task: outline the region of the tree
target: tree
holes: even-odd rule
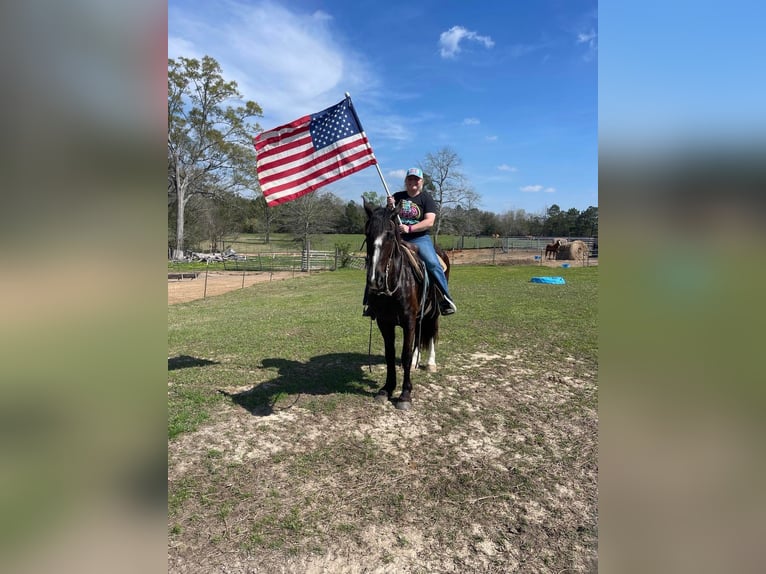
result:
[[[308,246],[311,236],[334,231],[340,216],[343,212],[344,205],[341,199],[329,192],[313,192],[302,196],[288,203],[280,205],[278,216],[282,224],[297,240],[301,241],[304,247]]]
[[[524,209],[518,209],[515,211],[507,211],[499,216],[500,233],[507,236],[526,236],[531,234],[530,229],[529,218]]]
[[[556,204],[554,204],[546,209],[543,218],[543,225],[542,234],[544,235],[551,236],[562,235],[562,213],[560,207]]]
[[[575,224],[577,236],[592,237],[598,237],[598,207],[589,206],[586,210],[579,214]]]
[[[499,216],[493,212],[487,211],[480,211],[478,217],[478,222],[479,234],[489,236],[502,233],[502,225]]]
[[[254,201],[255,202],[254,211],[257,224],[257,229],[264,232],[264,241],[266,244],[270,244],[270,235],[273,229],[278,222],[279,218],[279,213],[277,209],[272,207],[269,207],[265,198],[263,195],[259,195]]]
[[[374,191],[367,191],[362,193],[362,197],[374,205],[378,206],[382,206],[386,205],[386,201],[387,197],[386,194],[379,194]]]
[[[223,243],[224,237],[229,234],[241,232],[245,227],[248,219],[253,213],[252,200],[233,193],[227,193],[214,197],[202,196],[202,227],[210,243],[210,252],[221,251],[225,247]]]
[[[442,210],[446,207],[460,207],[471,209],[478,203],[479,195],[472,190],[465,177],[459,170],[463,160],[452,149],[445,147],[434,154],[429,152],[422,166],[424,174],[424,188],[434,197],[439,211],[434,228],[434,237],[438,237],[442,222]]]
[[[347,234],[358,234],[364,232],[365,220],[365,214],[363,205],[356,204],[352,199],[345,206],[342,218],[338,222],[337,232]]]
[[[253,118],[262,116],[261,108],[253,100],[236,107],[225,105],[230,101],[242,101],[242,95],[238,92],[236,82],[224,80],[219,64],[211,56],[204,56],[201,61],[182,57],[168,60],[168,185],[169,205],[174,203],[176,214],[176,241],[174,258],[183,257],[184,241],[184,216],[186,206],[193,196],[215,196],[220,193],[233,191],[245,186],[244,176],[253,160],[252,138],[261,128],[248,122]]]

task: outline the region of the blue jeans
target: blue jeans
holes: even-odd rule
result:
[[[419,252],[419,257],[423,260],[430,275],[436,282],[442,293],[452,300],[448,290],[448,284],[447,279],[441,266],[430,235],[423,235],[423,236],[405,240],[411,243],[417,245]]]

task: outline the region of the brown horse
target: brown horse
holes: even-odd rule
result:
[[[550,259],[555,259],[562,241],[557,239],[554,243],[547,244],[545,250],[545,259],[549,258],[549,254],[551,254]]]
[[[376,394],[376,401],[390,401],[397,386],[395,332],[397,326],[402,327],[403,335],[401,361],[404,372],[401,395],[394,401],[397,409],[408,411],[411,407],[411,369],[417,365],[421,352],[429,347],[430,353],[428,364],[429,370],[435,370],[435,342],[438,336],[440,314],[437,299],[435,283],[429,281],[426,288],[424,281],[426,274],[425,267],[416,254],[411,258],[405,250],[417,251],[415,247],[402,240],[397,226],[394,221],[402,207],[400,203],[397,208],[377,207],[365,200],[364,205],[368,217],[365,227],[367,251],[367,276],[368,306],[372,312],[384,340],[387,369],[386,383]],[[442,249],[436,248],[438,254],[446,263],[445,275],[449,276],[449,261]]]

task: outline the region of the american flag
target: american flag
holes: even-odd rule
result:
[[[256,165],[260,186],[269,207],[296,199],[319,188],[377,163],[375,156],[367,138],[351,108],[350,97],[320,112],[302,117],[292,122],[262,133],[254,139],[257,160]]]

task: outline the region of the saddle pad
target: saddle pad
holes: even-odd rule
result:
[[[413,267],[417,270],[418,277],[419,281],[423,279],[422,274],[422,263],[417,254],[406,245],[402,245],[405,247],[404,251],[408,256]],[[437,254],[438,261],[441,266],[443,271],[446,272],[447,268],[446,264],[442,258]]]
[[[564,284],[566,283],[563,277],[532,277],[530,281],[535,283],[550,284]]]
[[[411,264],[415,271],[419,281],[423,281],[422,267],[423,269],[422,263],[418,255],[405,245],[403,245],[404,249],[403,250],[407,255],[409,259]]]

